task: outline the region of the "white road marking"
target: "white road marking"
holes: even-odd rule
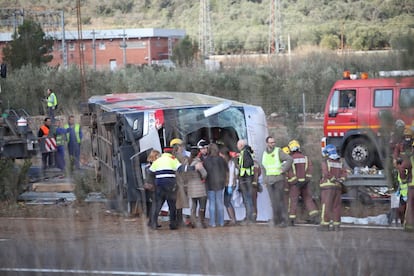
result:
[[[85,270],[63,269],[46,269],[24,268],[0,268],[0,271],[9,272],[17,272],[50,273],[67,273],[87,275],[95,274],[96,275],[138,275],[161,276],[208,276],[201,274],[193,274],[171,273],[167,273],[145,272],[123,271],[111,271],[89,270]]]

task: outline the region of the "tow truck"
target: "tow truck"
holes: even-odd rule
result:
[[[28,159],[36,155],[38,151],[38,138],[35,136],[28,123],[29,115],[24,109],[15,110],[13,109],[5,110],[3,113],[1,106],[2,103],[0,101],[0,110],[1,114],[0,123],[0,158],[21,159]]]

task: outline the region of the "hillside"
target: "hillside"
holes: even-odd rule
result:
[[[356,50],[365,50],[398,47],[398,39],[413,31],[414,25],[414,2],[410,0],[391,0],[387,1],[377,0],[360,1],[352,0],[311,0],[281,0],[276,2],[280,3],[280,29],[282,43],[286,44],[289,34],[292,48],[296,48],[307,45],[322,46],[326,48],[336,49],[340,48],[342,42],[345,48]],[[81,4],[81,10],[83,29],[126,28],[178,28],[185,29],[187,33],[194,41],[198,41],[199,18],[200,6],[198,0],[147,0],[143,1],[125,0],[112,1],[106,0],[83,0]],[[269,32],[269,19],[271,15],[271,0],[210,0],[212,31],[216,53],[267,52]],[[64,10],[67,29],[77,29],[76,1],[70,0],[17,0],[4,2],[0,4],[1,9],[19,7],[38,11],[47,10]]]

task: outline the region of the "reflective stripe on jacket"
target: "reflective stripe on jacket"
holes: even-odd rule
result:
[[[156,160],[155,160],[149,169],[150,171],[155,173],[155,181],[156,185],[176,184],[176,172],[181,165],[181,164],[178,159],[171,154],[169,153],[164,153]]]
[[[341,160],[336,160],[326,159],[322,165],[326,167],[325,168],[326,171],[322,170],[322,177],[320,185],[320,188],[333,187],[341,187],[341,184],[338,182],[344,182],[345,180],[346,172],[344,169],[343,164]],[[322,169],[324,169],[323,166]]]
[[[56,145],[61,146],[65,144],[65,135],[63,134],[57,134],[56,137]]]
[[[303,182],[307,180],[305,179],[311,179],[312,175],[310,170],[312,166],[310,165],[312,165],[309,160],[308,157],[299,152],[295,152],[292,154],[293,162],[290,173],[289,174],[288,182],[293,184],[294,183],[298,181]]]
[[[246,151],[246,149],[244,149],[240,152],[239,161],[239,175],[242,176],[253,176],[254,174],[254,165],[248,168],[244,168],[243,165],[243,158]],[[254,159],[252,152],[252,158]]]

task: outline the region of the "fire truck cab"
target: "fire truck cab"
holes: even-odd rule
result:
[[[384,161],[390,152],[389,141],[395,121],[399,119],[403,120],[408,128],[414,121],[414,77],[399,77],[397,73],[389,74],[383,71],[380,75],[393,77],[385,77],[369,79],[365,73],[361,79],[349,78],[337,81],[333,86],[327,100],[324,113],[324,136],[322,140],[322,148],[327,144],[334,144],[351,168],[357,167],[376,166],[384,169]]]

